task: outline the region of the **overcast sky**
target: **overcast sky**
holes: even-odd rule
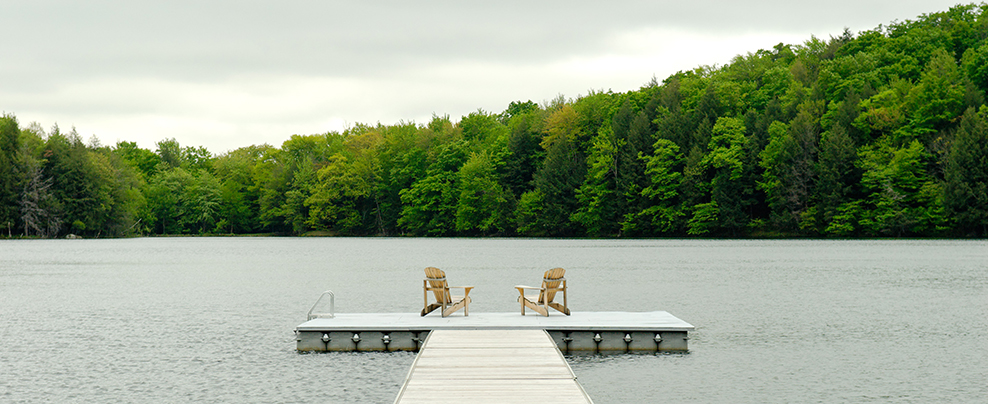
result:
[[[543,102],[560,94],[572,99],[593,89],[620,92],[638,89],[654,76],[661,80],[676,72],[704,65],[725,65],[736,55],[770,48],[778,43],[801,44],[813,35],[824,39],[839,35],[846,26],[854,33],[952,7],[956,0],[865,0],[799,1],[785,0],[599,1],[208,1],[117,1],[4,0],[0,10],[0,111],[16,115],[22,127],[36,121],[47,129],[56,123],[65,131],[74,126],[87,141],[94,134],[107,146],[123,140],[154,150],[156,141],[174,137],[184,146],[204,146],[216,154],[261,142],[279,146],[293,134],[313,134],[342,129],[356,122],[392,124],[402,120],[426,124],[433,114],[450,116],[454,121],[478,109],[501,113],[512,100]]]

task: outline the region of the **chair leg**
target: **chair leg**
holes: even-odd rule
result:
[[[422,311],[420,316],[424,316],[430,313],[440,307],[441,306],[437,303],[427,305]]]
[[[570,313],[568,309],[568,300],[566,290],[566,285],[564,280],[563,285],[564,286],[562,291],[564,303],[563,304],[564,312],[566,315],[570,315]]]
[[[538,314],[540,314],[544,316],[548,316],[548,311],[541,305],[536,302],[531,301],[526,299],[519,299],[522,304],[522,312],[524,316],[525,310],[525,306],[534,311]]]
[[[550,303],[550,307],[551,307],[560,312],[566,315],[570,315],[568,308],[558,303],[552,302],[554,303]]]
[[[456,303],[447,305],[443,310],[443,317],[447,317],[451,315],[461,308],[464,309],[464,316],[468,316],[467,307],[469,302],[465,299]]]

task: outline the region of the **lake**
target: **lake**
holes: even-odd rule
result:
[[[421,311],[423,267],[444,268],[452,285],[475,285],[471,312],[513,312],[517,310],[515,284],[537,284],[546,268],[566,267],[570,309],[576,311],[666,311],[696,326],[685,354],[569,355],[570,365],[595,403],[678,402],[716,403],[809,402],[988,402],[988,241],[979,240],[603,240],[241,237],[237,238],[148,238],[105,240],[0,240],[0,402],[280,402],[392,403],[413,360],[415,353],[296,353],[293,330],[322,291],[335,291],[337,312],[416,312]]]

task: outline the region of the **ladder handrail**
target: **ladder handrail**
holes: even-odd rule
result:
[[[324,296],[328,294],[330,297],[330,312],[328,317],[331,318],[335,317],[335,294],[330,290],[326,290],[328,291],[324,291],[313,305],[308,312],[307,316],[307,320],[311,320],[318,317],[324,315],[324,313],[317,313],[313,316],[313,311],[321,301]]]

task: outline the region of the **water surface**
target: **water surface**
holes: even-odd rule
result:
[[[114,240],[2,240],[0,248],[0,402],[300,402],[381,403],[392,402],[415,355],[411,353],[295,353],[292,329],[304,320],[305,312],[323,290],[333,289],[340,312],[418,312],[421,308],[423,267],[444,268],[452,284],[473,285],[471,312],[516,312],[514,284],[536,284],[545,268],[566,267],[572,311],[667,311],[695,325],[688,354],[574,356],[568,358],[581,383],[597,403],[674,401],[708,403],[764,402],[988,402],[988,270],[988,245],[985,241],[619,240],[265,238],[145,238]]]

